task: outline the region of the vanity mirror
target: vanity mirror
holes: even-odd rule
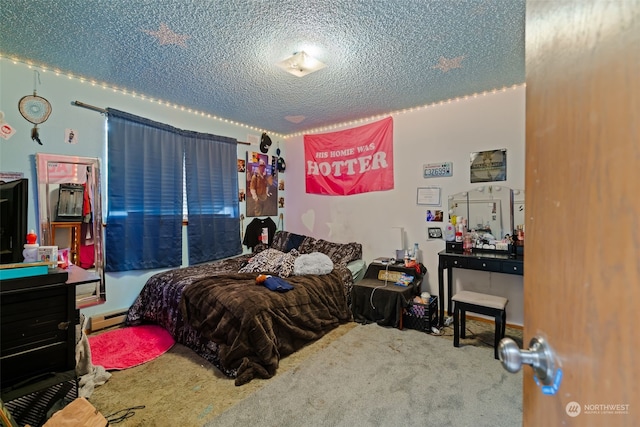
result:
[[[468,196],[467,192],[462,192],[449,196],[448,204],[449,206],[449,219],[454,223],[453,218],[468,217]]]
[[[67,254],[68,258],[63,261],[64,265],[68,260],[68,267],[65,268],[69,275],[68,283],[76,286],[76,307],[85,307],[99,304],[105,301],[103,236],[102,232],[101,181],[100,159],[81,157],[36,153],[36,168],[38,187],[38,212],[40,227],[39,237],[41,246],[58,246],[60,253]]]
[[[511,235],[513,228],[512,209],[511,204],[512,196],[512,192],[510,188],[502,186],[490,185],[484,185],[465,192],[457,193],[449,197],[449,218],[462,216],[467,219],[467,226],[469,230],[474,230],[481,235],[488,234],[492,235],[497,240],[503,239],[507,234]]]

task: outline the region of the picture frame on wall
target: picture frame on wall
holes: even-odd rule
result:
[[[495,149],[497,150],[492,150],[476,152],[470,154],[470,183],[484,182],[506,181],[507,177],[507,160],[506,149]]]
[[[419,187],[417,190],[417,205],[436,206],[441,206],[441,187]]]
[[[246,193],[245,197],[246,205],[246,217],[253,217],[273,216],[277,215],[278,204],[278,173],[275,167],[276,158],[268,155],[256,152],[247,152],[246,169]]]

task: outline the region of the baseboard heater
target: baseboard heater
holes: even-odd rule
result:
[[[124,323],[127,315],[128,309],[121,309],[117,310],[92,316],[90,318],[90,327],[91,332],[95,332],[95,331]]]

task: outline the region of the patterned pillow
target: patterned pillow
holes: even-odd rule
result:
[[[299,256],[299,252],[295,249],[287,253],[271,248],[262,251],[254,256],[247,264],[238,271],[240,272],[269,273],[277,275],[281,277],[287,277],[292,274],[296,257]]]
[[[314,249],[317,239],[314,238],[306,235],[302,242],[298,248],[298,250],[301,254],[305,253],[306,254],[311,253],[317,251]]]
[[[290,232],[284,231],[277,231],[274,236],[271,246],[272,248],[277,249],[284,252],[288,252],[294,249],[298,249],[301,244],[306,236]]]
[[[321,239],[316,240],[311,248],[303,248],[301,245],[300,252],[303,253],[320,252],[328,255],[334,264],[346,264],[354,260],[361,259],[362,257],[362,245],[355,242],[346,243],[344,244],[331,242]]]

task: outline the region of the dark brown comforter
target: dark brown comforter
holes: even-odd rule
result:
[[[237,371],[235,385],[242,385],[254,378],[270,378],[275,374],[280,359],[322,336],[335,327],[350,320],[350,311],[347,304],[343,282],[339,273],[335,270],[327,275],[314,275],[292,276],[286,279],[295,289],[282,293],[274,291],[255,283],[256,273],[235,273],[215,275],[195,281],[184,288],[180,305],[185,321],[203,336],[218,344],[220,361],[225,368]]]

